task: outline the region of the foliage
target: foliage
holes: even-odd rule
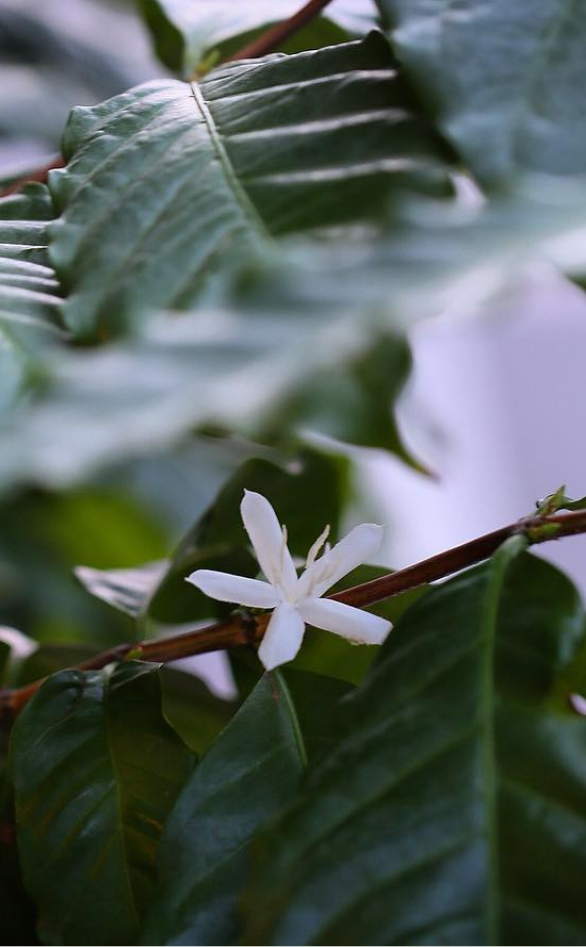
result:
[[[1,49],[15,41],[0,74],[7,92],[0,111],[0,177],[16,176],[2,148],[17,146],[24,166],[50,149],[71,105],[61,145],[66,165],[0,199],[0,668],[5,727],[0,748],[0,910],[10,943],[80,944],[583,943],[586,930],[582,893],[586,831],[586,621],[578,592],[564,575],[526,550],[527,542],[557,536],[563,516],[583,516],[585,500],[569,500],[563,487],[538,503],[539,524],[506,541],[488,560],[432,588],[419,581],[389,600],[363,603],[396,625],[382,648],[360,648],[311,628],[295,661],[265,675],[248,636],[224,661],[232,692],[215,693],[200,679],[201,667],[147,661],[155,642],[195,636],[212,621],[259,629],[258,616],[209,599],[184,579],[201,567],[255,578],[259,570],[238,514],[244,488],[264,494],[288,527],[288,545],[300,564],[327,523],[335,540],[362,503],[354,470],[363,451],[384,450],[421,473],[426,469],[404,444],[394,412],[411,370],[411,328],[446,311],[471,312],[541,263],[581,284],[586,268],[584,11],[565,2],[378,0],[335,0],[278,49],[258,59],[227,59],[303,3],[141,0],[132,8],[83,0],[66,0],[60,16],[38,4],[0,0]],[[341,582],[334,594],[388,574],[389,570],[367,562]],[[130,40],[142,28],[149,30],[161,67]],[[95,654],[111,648],[105,667]]]

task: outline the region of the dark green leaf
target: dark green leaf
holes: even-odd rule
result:
[[[305,557],[310,547],[326,524],[330,524],[335,536],[346,495],[346,467],[341,461],[308,450],[287,464],[280,465],[264,460],[250,460],[243,465],[223,488],[214,502],[184,538],[173,558],[170,569],[150,603],[149,617],[167,622],[191,621],[195,619],[225,615],[230,607],[215,603],[184,580],[196,568],[208,568],[254,576],[260,571],[257,561],[249,552],[249,540],[242,524],[239,510],[245,489],[261,492],[274,505],[281,522],[287,524],[289,545],[294,555]]]
[[[162,889],[149,916],[143,938],[144,943],[205,943],[222,944],[232,942],[238,931],[237,905],[248,866],[247,843],[259,822],[278,809],[293,796],[308,758],[312,762],[328,751],[336,737],[338,702],[351,690],[347,684],[317,675],[287,670],[263,677],[227,728],[208,752],[182,793],[167,826],[161,846]]]
[[[245,257],[266,257],[276,236],[324,232],[328,229],[379,221],[389,196],[408,183],[437,190],[438,181],[446,187],[448,166],[443,144],[415,110],[382,34],[372,33],[366,40],[307,53],[227,64],[192,86],[173,80],[148,83],[93,108],[73,111],[63,143],[69,167],[51,174],[49,186],[62,217],[51,228],[51,260],[69,296],[64,309],[67,324],[81,337],[121,331],[128,319],[150,307],[187,307],[198,298],[211,275]]]
[[[583,91],[586,81],[586,61],[583,52],[586,41],[586,6],[561,0],[514,0],[463,0],[455,5],[451,0],[377,0],[381,11],[388,15],[393,25],[391,37],[397,55],[410,74],[438,121],[439,127],[479,178],[491,186],[511,183],[519,172],[528,170],[558,174],[583,174],[586,170],[586,106]]]
[[[204,752],[234,715],[237,705],[235,701],[223,699],[212,693],[203,681],[191,673],[182,671],[175,667],[163,666],[160,671],[162,693],[163,709],[166,718],[188,746],[199,755]]]
[[[290,667],[324,674],[355,684],[361,683],[370,667],[379,654],[379,647],[357,647],[341,637],[317,629],[307,628],[302,648]],[[401,594],[368,609],[396,624],[403,612],[428,591],[428,587],[423,586]],[[389,570],[381,567],[363,565],[342,579],[330,592],[334,593],[364,583],[388,574]]]
[[[280,673],[264,676],[235,717],[201,761],[179,798],[166,826],[160,849],[160,886],[142,937],[143,943],[172,944],[231,944],[238,932],[237,905],[248,863],[247,845],[254,831],[263,820],[293,797],[306,762],[306,751],[289,691]]]
[[[346,702],[349,737],[314,771],[300,800],[260,835],[255,874],[246,902],[249,920],[248,943],[342,944],[469,943],[583,944],[586,931],[582,892],[586,860],[586,721],[575,714],[557,682],[584,641],[584,613],[575,587],[549,564],[525,554],[515,558],[523,542],[519,538],[501,549],[491,561],[438,587],[408,611],[391,634],[366,684]]]
[[[233,475],[186,535],[170,560],[152,563],[132,569],[105,570],[77,568],[76,574],[89,592],[116,608],[136,618],[146,618],[153,623],[176,624],[227,614],[232,607],[214,603],[184,580],[196,568],[207,568],[253,576],[259,571],[258,563],[249,551],[249,541],[242,525],[239,509],[244,489],[254,490],[268,497],[289,527],[289,541],[293,553],[304,557],[326,522],[332,526],[335,535],[346,492],[346,465],[343,461],[307,450],[287,462],[278,463],[260,459],[247,460]]]
[[[12,752],[19,848],[27,888],[39,912],[39,932],[44,942],[66,944],[116,944],[137,942],[142,916],[151,899],[154,886],[155,859],[162,825],[192,765],[191,755],[161,715],[158,669],[134,661],[99,672],[64,671],[50,678],[24,710],[13,732]]]
[[[187,76],[208,62],[225,58],[273,24],[288,18],[299,10],[299,0],[274,0],[270,3],[260,3],[256,0],[240,0],[236,6],[231,0],[140,0],[140,7],[152,33],[154,45],[162,61],[174,71]],[[352,37],[348,34],[365,33],[376,25],[376,12],[373,0],[337,0],[336,4],[312,21],[281,49],[290,52],[336,44]]]

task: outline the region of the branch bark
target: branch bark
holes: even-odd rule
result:
[[[298,32],[313,19],[329,4],[332,0],[310,0],[300,10],[287,20],[279,23],[268,29],[260,36],[240,49],[225,61],[229,62],[243,59],[263,57],[273,51]]]
[[[367,607],[419,586],[446,577],[489,558],[505,540],[514,535],[525,535],[529,546],[586,532],[586,510],[525,517],[518,521],[400,570],[332,595],[332,599],[357,607]],[[238,612],[224,622],[179,635],[136,643],[124,643],[77,665],[80,670],[100,669],[111,663],[133,657],[146,661],[162,663],[213,651],[256,645],[262,640],[271,613],[256,615]],[[10,723],[41,686],[43,678],[22,688],[0,690],[0,723]]]

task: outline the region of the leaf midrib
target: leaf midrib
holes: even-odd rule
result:
[[[217,156],[228,186],[232,193],[237,204],[248,221],[259,233],[263,239],[272,242],[272,237],[260,215],[240,183],[238,176],[225,147],[221,135],[199,85],[193,81],[190,85],[194,101],[200,112],[209,134],[211,142]]]

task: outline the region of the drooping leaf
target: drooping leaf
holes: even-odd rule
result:
[[[162,61],[175,72],[188,76],[206,63],[225,58],[275,23],[290,18],[299,8],[298,0],[260,0],[242,0],[236,5],[229,0],[140,0],[140,6],[146,21],[151,30],[155,48]],[[376,25],[376,9],[373,0],[337,0],[336,4],[312,21],[280,49],[288,53],[335,44],[367,32]]]
[[[265,257],[277,236],[318,232],[379,220],[389,196],[407,184],[428,188],[447,187],[448,161],[443,143],[416,110],[382,35],[373,32],[366,40],[306,53],[227,64],[193,85],[171,80],[148,83],[93,108],[73,111],[63,142],[69,167],[51,174],[49,185],[61,217],[51,228],[50,257],[68,296],[64,310],[67,323],[80,337],[121,331],[129,318],[149,307],[187,307],[198,298],[214,273],[245,257]]]
[[[262,678],[229,725],[202,760],[181,794],[167,824],[161,845],[160,869],[161,885],[143,933],[143,943],[174,944],[219,944],[234,943],[239,934],[238,903],[248,868],[248,844],[254,831],[263,820],[277,811],[294,796],[307,760],[305,738],[289,687],[283,675],[277,672]],[[311,717],[323,735],[323,703],[319,699],[305,719],[306,727],[311,728]],[[305,674],[307,687],[319,690],[322,680]]]
[[[586,722],[574,712],[557,682],[584,642],[584,613],[576,588],[550,564],[526,554],[516,557],[523,542],[517,539],[503,547],[490,562],[437,587],[405,614],[389,638],[365,685],[346,701],[348,736],[314,771],[301,798],[261,834],[257,846],[254,882],[243,902],[250,922],[246,942],[279,944],[530,943],[582,943],[586,931],[581,885],[586,867]]]
[[[397,56],[412,77],[436,118],[443,133],[456,147],[474,174],[491,187],[508,184],[522,171],[536,171],[554,174],[584,174],[586,170],[586,109],[583,92],[586,81],[586,62],[582,53],[586,39],[586,9],[583,4],[570,4],[565,0],[515,0],[463,0],[456,5],[449,0],[378,0],[379,7],[392,21],[391,37]]]
[[[151,899],[155,881],[155,861],[162,825],[191,767],[192,757],[162,716],[156,667],[131,662],[99,672],[64,671],[50,678],[24,710],[13,732],[12,754],[19,849],[27,888],[39,912],[39,932],[43,942],[67,944],[90,943],[113,944],[137,942],[141,919]]]

